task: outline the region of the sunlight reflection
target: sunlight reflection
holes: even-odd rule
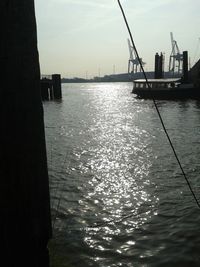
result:
[[[116,101],[112,103],[112,96],[113,92],[111,88],[109,91],[104,91],[100,98],[95,97],[93,102],[97,112],[93,116],[93,123],[89,130],[92,137],[91,143],[96,144],[88,149],[91,156],[87,163],[93,176],[88,182],[90,189],[84,197],[85,205],[84,209],[88,210],[87,206],[96,205],[94,216],[93,225],[86,229],[86,233],[85,242],[91,247],[101,250],[106,248],[95,244],[95,232],[92,230],[96,229],[96,233],[101,236],[104,241],[111,242],[109,237],[121,235],[123,232],[130,233],[145,224],[151,217],[156,215],[155,211],[158,200],[152,193],[152,186],[148,176],[151,165],[151,157],[152,153],[151,148],[145,141],[149,136],[148,132],[143,129],[141,130],[138,126],[133,123],[137,114],[129,114],[124,106],[119,108],[120,103]],[[136,243],[130,241],[126,246],[132,246]],[[122,253],[120,248],[117,253]],[[84,172],[89,172],[85,168]],[[118,93],[115,89],[114,94]]]

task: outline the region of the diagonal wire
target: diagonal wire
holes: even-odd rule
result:
[[[56,191],[55,195],[58,197],[58,201],[56,206],[55,209],[55,213],[53,221],[53,225],[52,228],[54,232],[56,220],[57,219],[60,206],[62,197],[63,195],[63,190],[61,190],[62,186],[64,186],[64,185],[66,181],[63,181],[59,186],[59,183],[57,183]],[[63,163],[61,167],[61,172],[63,172],[66,167],[66,162],[69,155],[69,154],[68,150],[65,155],[65,157]],[[67,168],[69,167],[69,163],[68,161]],[[59,191],[59,195],[58,193]]]
[[[148,87],[149,92],[154,104],[156,110],[158,115],[164,131],[171,147],[178,164],[182,173],[183,177],[184,177],[187,184],[196,203],[198,207],[199,208],[200,208],[200,204],[194,192],[188,179],[180,161],[173,144],[165,126],[164,122],[161,115],[154,97],[152,93],[150,85],[149,85],[147,77],[145,72],[141,61],[138,53],[137,49],[133,40],[133,37],[125,14],[122,6],[120,2],[120,0],[117,0],[121,11],[123,16],[124,21],[126,25],[128,31],[132,44],[133,48],[135,49],[136,55],[139,61],[140,65],[142,71]]]

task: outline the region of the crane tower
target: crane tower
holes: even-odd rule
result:
[[[179,75],[182,73],[183,54],[181,54],[178,46],[177,41],[175,41],[173,37],[173,33],[171,31],[170,35],[171,37],[171,41],[172,49],[171,54],[169,60],[169,72],[173,74],[174,75],[175,73]]]
[[[138,72],[141,72],[141,68],[140,63],[141,61],[142,65],[146,65],[145,64],[142,60],[142,58],[138,58],[137,55],[137,54],[129,39],[127,39],[128,43],[129,50],[130,56],[130,58],[128,62],[128,73],[132,73],[133,74]],[[139,67],[139,71],[138,70]]]

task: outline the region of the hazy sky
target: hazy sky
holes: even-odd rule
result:
[[[41,73],[46,74],[61,73],[62,77],[91,77],[100,75],[111,74],[115,71],[117,73],[122,73],[127,72],[129,53],[127,42],[128,34],[118,5],[117,0],[35,0],[38,32],[38,45],[40,56]],[[200,35],[200,0],[120,0],[123,6],[139,53],[146,65],[145,70],[153,70],[155,52],[165,52],[165,69],[168,68],[169,57],[171,50],[170,32],[173,32],[174,38],[177,42],[181,51],[188,50],[190,58],[191,64],[200,56],[200,45],[199,41]]]

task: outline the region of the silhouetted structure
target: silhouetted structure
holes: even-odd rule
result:
[[[198,60],[198,61],[191,69],[189,73],[189,75],[191,78],[191,79],[197,88],[198,87],[200,90],[200,60]]]
[[[54,99],[60,99],[62,98],[61,83],[61,76],[58,74],[53,74],[52,77],[53,89]]]
[[[155,58],[155,67],[154,78],[156,79],[163,78],[164,76],[164,60],[163,55],[161,52],[160,57],[158,53],[156,53]]]
[[[188,73],[188,52],[187,51],[183,51],[183,81],[186,82],[187,82],[189,78]]]
[[[1,120],[0,143],[0,210],[1,214],[0,219],[0,253],[2,266],[7,267],[44,267],[49,266],[48,257],[47,243],[51,235],[51,222],[50,211],[49,190],[47,166],[44,129],[43,116],[43,111],[40,92],[40,75],[36,34],[36,27],[34,9],[34,0],[1,0],[0,3],[0,55],[1,79],[0,96],[1,100],[0,111]]]
[[[60,74],[54,74],[49,77],[45,77],[41,79],[40,84],[41,82],[41,92],[42,100],[58,100],[62,99],[62,93],[61,82],[61,78]]]

